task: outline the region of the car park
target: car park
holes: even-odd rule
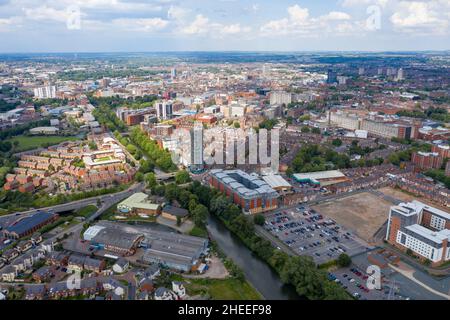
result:
[[[266,213],[266,220],[268,223],[263,227],[274,236],[282,241],[285,245],[298,254],[311,256],[316,263],[324,263],[330,260],[335,259],[342,253],[346,252],[347,254],[352,255],[365,251],[364,247],[353,239],[346,239],[345,236],[347,231],[336,225],[334,221],[313,210],[304,205],[292,209]]]

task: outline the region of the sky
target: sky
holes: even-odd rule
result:
[[[122,52],[169,51],[391,51],[450,50],[450,0],[238,0],[20,0],[0,0],[0,52]]]

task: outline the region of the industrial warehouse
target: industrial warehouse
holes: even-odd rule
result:
[[[50,212],[39,212],[32,215],[20,218],[4,229],[3,237],[10,239],[19,239],[26,236],[30,236],[44,226],[53,222],[58,218],[58,215]]]
[[[248,174],[241,170],[225,170],[218,169],[214,170],[211,170],[209,180],[210,185],[219,190],[232,200],[236,204],[240,205],[244,211],[253,214],[268,211],[277,208],[279,195],[270,185],[255,174]]]
[[[329,170],[327,171],[323,171],[307,173],[298,173],[293,175],[295,180],[300,183],[308,183],[313,185],[317,185],[324,186],[335,184],[342,182],[349,181],[349,180],[341,171],[337,170]]]
[[[146,249],[142,259],[144,263],[155,263],[166,266],[166,267],[186,272],[196,269],[199,265],[200,257],[207,252],[208,244],[208,239],[184,235],[171,232],[157,231],[152,231],[147,234],[141,244],[142,247]]]
[[[91,245],[96,248],[101,249],[126,256],[134,254],[139,244],[143,239],[143,234],[127,232],[118,228],[112,228],[100,225],[96,225],[88,228],[85,232],[83,236],[85,241],[90,241]]]
[[[135,258],[143,263],[148,264],[155,263],[169,268],[187,272],[196,269],[199,265],[201,256],[207,253],[209,243],[207,239],[191,236],[179,234],[173,232],[157,230],[151,227],[145,226],[131,226],[127,224],[113,222],[103,221],[95,225],[90,227],[84,232],[83,237],[84,241],[89,241],[91,248],[104,251],[123,256],[131,256],[136,254]],[[104,256],[111,255],[107,252]]]

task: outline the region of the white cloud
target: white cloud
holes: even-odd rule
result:
[[[343,0],[342,2],[342,6],[345,7],[367,6],[370,5],[379,5],[379,6],[384,8],[391,0]],[[397,0],[392,0],[395,1]]]
[[[182,22],[177,30],[183,34],[192,36],[201,35],[206,35],[210,36],[214,38],[221,38],[227,36],[238,34],[243,34],[251,32],[251,28],[246,26],[241,26],[241,23],[227,24],[223,24],[209,21],[211,20],[201,14],[198,14],[192,22],[186,23]]]
[[[30,8],[24,8],[24,13],[26,18],[31,20],[46,21],[52,21],[65,22],[69,19],[70,15],[68,11],[64,9],[60,10],[45,5],[40,7]]]
[[[186,18],[190,12],[190,10],[188,9],[172,5],[168,10],[168,14],[167,15],[169,19],[180,20],[182,20]]]
[[[450,1],[445,3],[441,1],[437,0],[435,1],[430,1],[426,2],[422,1],[401,1],[396,8],[395,12],[391,15],[390,20],[396,30],[411,32],[425,32],[429,31],[443,33],[448,31],[449,22],[447,17],[444,16],[445,6],[450,10]]]
[[[21,22],[22,22],[22,18],[17,16],[12,16],[14,17],[6,18],[0,18],[0,32],[9,32],[13,28],[20,26]]]
[[[238,34],[243,32],[247,32],[251,31],[251,28],[249,27],[240,27],[242,26],[238,23],[239,24],[235,24],[223,26],[222,30],[221,28],[221,33],[227,35]]]
[[[287,8],[288,16],[277,20],[272,20],[261,26],[260,30],[263,35],[288,35],[317,36],[326,32],[332,32],[336,34],[343,30],[347,32],[355,27],[350,23],[342,25],[337,29],[335,29],[336,24],[342,21],[347,21],[351,19],[350,15],[344,12],[336,11],[332,11],[324,15],[317,17],[311,17],[307,8],[303,8],[298,5],[295,5]]]
[[[206,33],[208,30],[209,23],[209,19],[200,14],[198,14],[193,22],[186,26],[181,29],[182,33],[189,34],[199,34]]]
[[[319,17],[323,20],[350,20],[351,18],[352,17],[348,14],[343,12],[333,11],[331,12],[330,12],[326,15]]]
[[[123,29],[138,31],[152,32],[161,30],[167,27],[169,23],[169,21],[158,18],[137,19],[125,18],[121,18],[119,19],[115,19],[112,21],[113,25],[117,26]]]

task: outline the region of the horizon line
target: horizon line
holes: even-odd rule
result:
[[[253,50],[255,51],[249,50],[174,50],[152,51],[28,51],[6,52],[0,52],[0,55],[25,54],[116,54],[120,53],[125,54],[148,53],[424,53],[437,52],[441,53],[450,52],[450,49],[430,49],[426,50]]]

